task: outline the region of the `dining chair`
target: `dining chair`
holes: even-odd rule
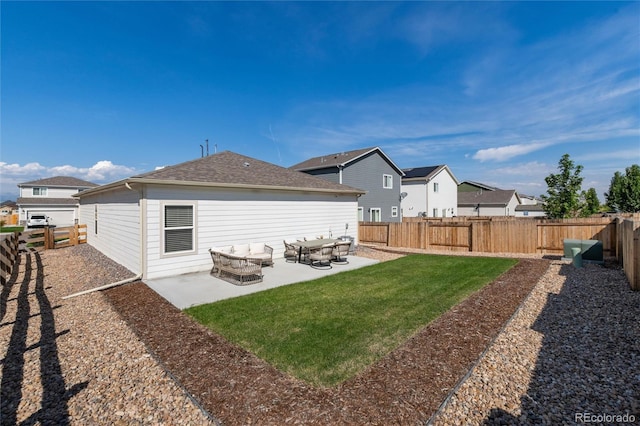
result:
[[[310,262],[310,266],[317,269],[323,268],[326,269],[332,269],[331,261],[333,250],[334,244],[326,244],[319,248],[315,249],[311,249],[308,258]]]

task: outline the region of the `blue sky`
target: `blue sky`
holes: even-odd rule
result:
[[[556,172],[559,159],[565,153],[583,167],[583,189],[596,188],[602,203],[613,173],[640,162],[640,2],[274,2],[1,2],[1,102],[0,199],[16,199],[18,183],[55,175],[71,175],[102,184],[163,166],[198,158],[207,138],[211,152],[229,150],[287,167],[314,156],[378,145],[400,168],[447,164],[459,181],[472,180],[536,196],[546,192],[545,176]]]

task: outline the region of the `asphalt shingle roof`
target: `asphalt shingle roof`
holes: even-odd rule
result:
[[[19,187],[24,186],[52,186],[61,187],[84,188],[89,188],[96,187],[99,185],[94,183],[82,180],[74,177],[68,176],[54,176],[56,177],[51,177],[22,183],[18,184]]]
[[[290,169],[300,171],[308,171],[333,167],[344,166],[362,156],[377,150],[386,161],[402,175],[403,173],[401,169],[378,147],[369,147],[355,150],[329,154],[311,158],[295,165],[291,166]]]
[[[60,198],[38,197],[19,197],[16,204],[21,205],[71,205],[73,206],[78,204],[77,200],[73,198]]]
[[[311,170],[321,168],[336,167],[347,163],[367,153],[376,149],[376,147],[369,147],[361,149],[325,155],[311,158],[290,167],[291,169],[300,171]]]
[[[364,193],[364,191],[345,185],[336,184],[310,175],[249,157],[228,151],[224,151],[209,156],[138,175],[131,177],[132,182],[138,179],[148,180],[208,183],[214,183],[218,185],[243,186],[259,186],[279,187],[286,189],[332,190],[338,192],[347,192]]]
[[[458,192],[458,205],[475,205],[479,204],[484,205],[507,205],[515,193],[515,190],[498,190],[471,192]]]

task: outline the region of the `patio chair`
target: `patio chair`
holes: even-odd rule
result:
[[[348,254],[350,249],[351,243],[350,241],[343,241],[335,244],[333,248],[331,262],[339,264],[347,264],[349,263],[346,257]]]
[[[334,244],[328,244],[316,249],[312,249],[309,254],[308,257],[311,267],[318,269],[323,268],[328,269],[332,268],[331,261],[333,250]]]
[[[285,249],[284,254],[285,261],[287,261],[291,259],[295,262],[297,261],[298,255],[298,249],[293,245],[283,240],[284,245]]]

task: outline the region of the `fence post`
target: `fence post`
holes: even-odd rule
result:
[[[636,291],[640,291],[640,226],[634,230],[632,228],[632,235],[629,237],[632,239],[633,265],[633,275],[629,277],[632,290]]]
[[[70,228],[69,234],[69,238],[70,244],[74,246],[78,244],[78,226],[77,224]]]
[[[44,248],[45,250],[54,248],[55,240],[52,228],[48,227],[43,228],[44,234]]]
[[[11,275],[18,253],[18,232],[15,232],[0,241],[0,283],[2,286],[6,285],[8,276]]]

